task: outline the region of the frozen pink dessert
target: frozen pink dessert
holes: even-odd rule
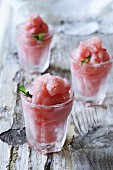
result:
[[[18,49],[20,61],[20,63],[24,70],[31,73],[39,72],[43,72],[48,68],[50,59],[50,44],[52,40],[53,34],[53,30],[51,26],[48,26],[38,14],[33,14],[35,15],[30,16],[25,22],[17,26],[17,37]]]
[[[70,85],[67,79],[62,79],[61,77],[57,76],[51,76],[50,74],[46,74],[42,76],[40,76],[34,80],[31,84],[26,87],[26,93],[31,95],[31,97],[26,97],[22,94],[22,101],[23,109],[25,120],[26,132],[27,136],[27,140],[31,147],[44,153],[60,151],[64,143],[66,137],[67,121],[72,108],[73,98],[73,93],[71,89],[70,90]]]
[[[102,104],[103,100],[105,97],[106,88],[108,73],[110,72],[112,64],[112,57],[110,53],[104,48],[102,46],[102,41],[101,39],[97,37],[94,37],[92,38],[80,43],[79,47],[72,52],[71,55],[71,65],[72,81],[75,94],[76,98],[82,101],[87,105],[91,105]]]

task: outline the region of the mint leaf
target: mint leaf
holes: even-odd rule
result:
[[[41,34],[32,34],[33,37],[37,40],[42,42],[44,37],[44,33],[39,33]]]
[[[24,94],[24,96],[31,98],[32,98],[32,95],[27,91],[26,93],[26,90],[24,86],[19,86],[18,89],[20,91]]]
[[[89,62],[91,58],[91,56],[87,56],[85,60],[81,60],[81,65],[82,65]]]
[[[39,41],[43,41],[44,33],[40,33],[39,36]]]
[[[20,86],[19,85],[18,90],[24,93],[26,93],[26,90],[24,86]]]

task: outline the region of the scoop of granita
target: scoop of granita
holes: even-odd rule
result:
[[[34,80],[26,90],[27,91],[32,95],[32,99],[31,99],[33,103],[38,104],[50,106],[48,105],[54,105],[63,103],[69,100],[70,96],[70,91],[69,93],[70,88],[70,84],[68,80],[64,78],[64,79],[58,76],[53,76],[49,74],[45,74],[45,75],[40,76]]]
[[[48,26],[38,14],[33,14],[35,15],[31,15],[30,18],[29,16],[24,26],[24,31],[30,34],[37,34],[44,33],[48,33]]]
[[[73,59],[74,59],[79,62],[81,62],[81,64],[95,64],[102,63],[106,62],[110,60],[110,56],[106,50],[106,49],[102,47],[102,40],[98,37],[94,37],[92,38],[91,38],[83,42],[81,42],[77,49],[73,51]]]
[[[24,48],[24,46],[27,45],[30,46],[35,46],[38,44],[36,43],[41,44],[47,44],[48,41],[45,41],[49,38],[47,38],[50,34],[51,32],[48,25],[46,24],[40,16],[39,14],[32,14],[34,15],[30,15],[25,21],[22,25],[21,28],[21,32],[22,32],[24,36],[21,36],[19,40],[23,42],[21,43],[24,43],[25,45],[24,45],[22,44],[22,48]]]

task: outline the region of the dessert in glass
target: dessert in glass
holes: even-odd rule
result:
[[[67,79],[64,79],[58,76],[53,76],[49,74],[45,74],[41,76],[40,76],[33,81],[32,83],[25,87],[21,86],[20,85],[19,90],[23,92],[21,95],[23,110],[25,120],[26,134],[28,143],[33,149],[37,150],[42,153],[46,153],[57,152],[61,151],[62,148],[64,144],[66,138],[66,134],[68,118],[70,114],[72,107],[74,96],[73,92],[70,87],[70,85]]]
[[[43,73],[49,67],[50,57],[50,45],[52,40],[53,34],[53,30],[52,26],[46,24],[41,17],[37,14],[34,14],[27,18],[27,20],[23,23],[19,24],[16,28],[17,32],[17,39],[18,51],[20,62],[20,64],[24,70],[30,73]]]
[[[113,57],[110,53],[109,51],[102,47],[102,41],[101,39],[97,37],[94,37],[92,38],[80,43],[79,47],[72,51],[71,56],[70,62],[72,79],[72,83],[76,99],[81,101],[87,106],[100,105],[102,104],[106,94],[107,81],[109,73],[111,69],[112,65]]]

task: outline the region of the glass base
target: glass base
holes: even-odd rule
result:
[[[29,145],[32,149],[36,150],[40,153],[44,154],[49,153],[58,152],[62,150],[66,137],[67,127],[67,121],[65,121],[62,125],[62,121],[61,123],[61,127],[60,124],[58,128],[58,132],[53,131],[53,134],[50,135],[50,133],[46,134],[48,132],[45,129],[48,127],[43,127],[43,134],[39,133],[39,136],[37,136],[36,130],[35,133],[28,128],[30,127],[26,127],[26,133],[27,141]],[[37,126],[37,131],[39,130]],[[48,129],[49,131],[49,126]],[[54,126],[53,129],[55,128]]]
[[[43,67],[39,66],[27,67],[26,67],[21,64],[22,69],[31,74],[38,73],[43,73],[48,69],[49,65],[47,65]]]
[[[63,148],[58,146],[62,145],[58,142],[49,143],[47,144],[43,143],[39,143],[35,142],[33,146],[33,142],[32,144],[29,142],[28,141],[29,146],[33,149],[37,151],[42,154],[44,154],[56,152],[60,152],[62,149]]]
[[[43,126],[42,128],[39,126],[37,126],[35,130],[37,130],[37,131],[33,131],[33,127],[31,132],[31,128],[30,126],[30,130],[28,126],[26,128],[26,133],[27,141],[31,148],[38,151],[39,152],[44,154],[49,153],[56,152],[60,152],[62,149],[66,138],[67,126],[67,120],[65,121],[61,122],[57,128],[54,123],[53,127],[53,131],[52,133],[50,129],[49,128],[51,127],[47,126]],[[40,132],[41,132],[42,129],[42,132],[43,133],[38,133],[38,130],[40,127]],[[48,132],[45,130],[48,129]],[[58,130],[57,132],[55,131]],[[51,126],[52,128],[52,125]]]
[[[35,150],[39,152],[40,153],[44,154],[48,153],[59,152],[61,151],[65,141],[66,137],[66,131],[62,139],[60,140],[56,140],[55,142],[47,143],[38,143],[33,137],[30,132],[28,133],[27,134],[27,141],[30,147]]]
[[[19,56],[19,62],[22,69],[31,74],[36,73],[43,73],[48,69],[50,60],[50,50],[45,58],[45,56],[41,56],[40,58],[42,58],[38,61],[34,61],[34,59],[26,61],[28,59],[25,60],[24,58],[26,57],[22,55],[20,51]]]
[[[80,97],[76,96],[75,95],[75,100],[82,102],[84,105],[88,107],[100,105],[103,103],[105,96],[102,96],[102,98],[97,98],[97,96],[95,97],[82,97],[78,96]]]
[[[31,74],[36,73],[43,73],[48,69],[49,65],[49,60],[44,63],[46,64],[42,65],[31,65],[26,63],[22,60],[20,60],[20,65],[22,69]]]

